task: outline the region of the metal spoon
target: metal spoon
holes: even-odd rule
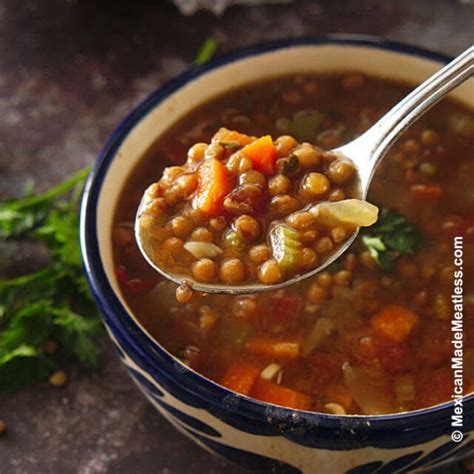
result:
[[[426,112],[449,92],[474,74],[474,46],[471,46],[442,69],[426,80],[396,105],[368,130],[356,139],[349,143],[331,151],[334,153],[349,159],[356,165],[360,199],[366,198],[375,170],[390,147],[401,134],[408,127]],[[279,284],[271,285],[257,283],[233,286],[224,284],[202,283],[196,281],[190,276],[177,275],[171,274],[156,265],[147,254],[141,230],[140,221],[142,204],[140,204],[135,221],[135,235],[140,251],[151,266],[158,272],[168,279],[180,285],[185,284],[197,291],[209,293],[238,294],[247,294],[279,289],[299,282],[321,271],[341,256],[350,246],[357,236],[358,230],[333,254],[318,267],[304,274],[298,275]]]

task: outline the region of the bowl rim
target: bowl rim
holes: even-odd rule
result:
[[[120,333],[138,356],[157,370],[164,370],[166,376],[181,384],[186,379],[183,389],[225,411],[229,403],[223,403],[223,399],[236,398],[239,404],[232,404],[232,412],[263,421],[267,421],[269,407],[278,409],[278,418],[288,420],[297,412],[299,421],[303,419],[311,425],[332,430],[340,428],[343,422],[346,427],[349,420],[354,420],[354,430],[361,430],[365,433],[398,430],[401,426],[404,430],[439,424],[449,419],[453,413],[453,401],[413,411],[382,415],[334,415],[280,407],[245,396],[229,390],[191,369],[169,353],[156,341],[143,331],[119,300],[106,275],[100,256],[96,227],[97,205],[104,179],[118,149],[128,134],[142,118],[169,96],[193,80],[223,66],[252,57],[284,49],[303,46],[358,46],[395,52],[435,61],[444,64],[451,60],[449,56],[419,47],[367,35],[345,34],[330,34],[326,36],[276,40],[246,47],[218,57],[200,66],[195,66],[165,82],[134,108],[117,126],[103,146],[84,187],[81,205],[80,240],[83,265],[90,287],[105,321],[112,331]],[[464,414],[474,411],[474,393],[464,397]],[[161,368],[164,363],[173,367],[174,374]],[[183,366],[177,371],[176,366],[177,360]]]

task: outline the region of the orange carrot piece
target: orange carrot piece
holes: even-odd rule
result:
[[[220,383],[225,387],[231,390],[244,395],[248,395],[250,392],[261,371],[261,366],[253,363],[242,361],[238,361],[229,366],[226,373]]]
[[[212,140],[213,143],[239,143],[241,147],[249,144],[256,140],[256,138],[247,135],[236,131],[225,129],[227,128],[220,128],[213,137]]]
[[[266,356],[270,358],[284,359],[293,360],[299,358],[301,351],[301,345],[299,342],[281,341],[263,338],[256,338],[249,341],[245,344],[246,349],[255,354]]]
[[[393,304],[387,306],[372,318],[371,324],[375,331],[381,335],[399,343],[405,340],[410,334],[420,319],[414,312],[400,305]]]
[[[250,395],[255,398],[262,401],[285,407],[303,410],[308,410],[311,405],[311,398],[304,394],[289,388],[283,387],[274,383],[259,379],[255,383]]]
[[[430,185],[419,184],[415,185],[412,185],[410,189],[413,197],[420,199],[437,199],[443,195],[443,188],[438,185]]]
[[[272,175],[275,170],[277,152],[270,135],[266,135],[256,140],[242,149],[242,154],[247,157],[252,161],[254,169],[268,175]]]
[[[328,403],[336,403],[340,405],[349,413],[353,403],[353,397],[351,393],[344,385],[340,384],[334,384],[328,386],[325,392],[326,397]]]
[[[206,159],[201,164],[198,170],[199,181],[198,190],[194,200],[194,206],[207,215],[216,215],[220,212],[224,198],[232,190],[232,184],[225,165],[216,159]]]

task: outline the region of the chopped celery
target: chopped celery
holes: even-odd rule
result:
[[[313,141],[320,127],[323,116],[321,112],[311,109],[296,112],[291,118],[283,117],[278,118],[275,123],[276,128],[282,133],[289,134],[296,138],[299,141]]]
[[[246,246],[244,237],[238,232],[234,230],[230,230],[232,231],[227,232],[225,236],[224,237],[224,241],[226,245],[226,246],[231,247],[237,250],[243,250]]]
[[[300,258],[301,260],[302,244],[298,232],[284,225],[278,224],[270,231],[270,239],[273,256],[283,270],[290,272],[294,272],[299,266]]]
[[[294,136],[298,141],[309,141],[313,140],[321,124],[323,116],[318,110],[304,110],[294,114],[293,118],[290,123],[289,131],[290,135]]]

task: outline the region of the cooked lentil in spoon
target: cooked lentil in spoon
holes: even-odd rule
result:
[[[321,264],[351,236],[357,227],[372,225],[377,219],[377,207],[355,198],[358,194],[355,165],[350,161],[307,143],[299,143],[289,135],[280,136],[274,142],[269,135],[258,138],[222,128],[212,138],[211,143],[197,143],[189,149],[186,162],[181,166],[173,166],[165,169],[161,179],[146,190],[141,208],[140,229],[145,251],[154,264],[168,273],[191,277],[201,283],[217,282],[230,285],[258,282],[273,285],[310,270]],[[188,289],[181,287],[177,293],[178,300],[185,303],[192,295]]]

